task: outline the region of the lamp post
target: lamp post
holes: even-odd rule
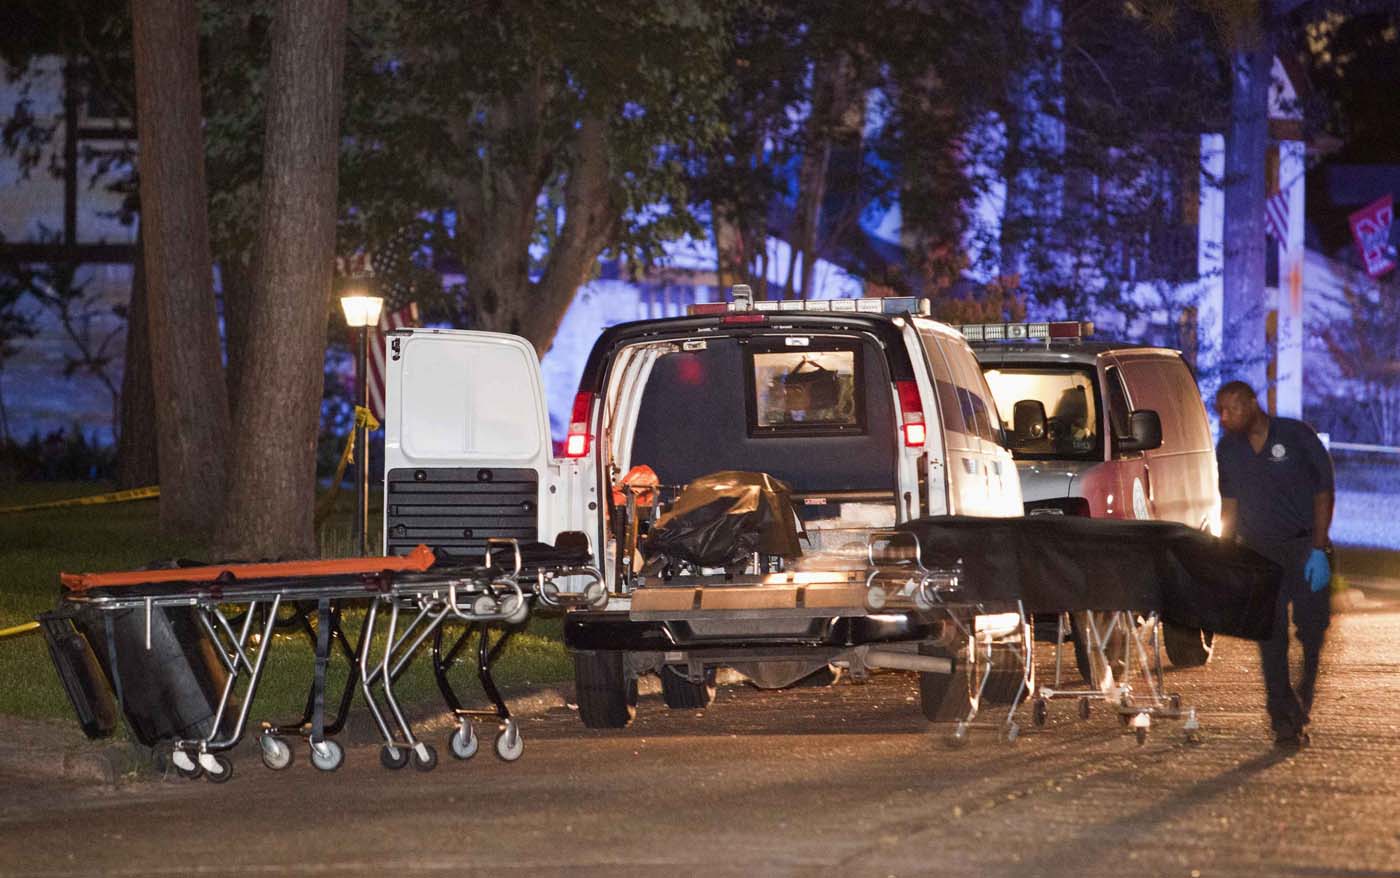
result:
[[[356,291],[339,298],[347,324],[358,332],[358,352],[356,362],[356,376],[358,405],[366,409],[370,408],[368,374],[368,328],[378,325],[383,299]],[[354,530],[360,556],[368,556],[369,431],[367,423],[357,416],[353,428],[357,434],[355,438],[358,447],[356,472],[357,496]]]

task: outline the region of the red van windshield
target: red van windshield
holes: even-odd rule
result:
[[[995,399],[1010,450],[1016,459],[1102,459],[1102,419],[1095,371],[1091,369],[1041,368],[996,368],[984,372]]]

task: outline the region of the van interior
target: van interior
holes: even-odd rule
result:
[[[703,476],[730,470],[764,473],[788,485],[804,535],[802,563],[865,552],[865,537],[871,529],[893,526],[896,517],[898,434],[897,417],[888,367],[878,343],[863,336],[754,334],[674,342],[653,342],[634,345],[616,357],[603,418],[605,467],[611,483],[605,496],[614,496],[612,529],[626,558],[645,541],[646,530],[689,483]],[[659,485],[652,507],[628,506],[618,480],[639,465],[651,468]]]

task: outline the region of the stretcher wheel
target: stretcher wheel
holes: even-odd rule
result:
[[[455,759],[466,760],[472,758],[479,750],[479,740],[476,734],[474,727],[471,723],[464,723],[451,734],[449,741],[449,751]]]
[[[1078,705],[1078,711],[1079,717],[1083,720],[1089,720],[1092,710],[1091,700],[1087,697],[1080,697]]]
[[[1185,733],[1185,741],[1188,745],[1197,746],[1203,743],[1202,733],[1198,730],[1192,730]]]
[[[415,769],[421,772],[428,772],[434,769],[438,762],[436,750],[430,745],[421,741],[412,751],[412,762]]]
[[[381,749],[380,757],[381,765],[386,768],[395,770],[403,768],[408,764],[410,757],[408,750],[395,747],[391,745],[384,745]]]
[[[960,748],[965,746],[968,742],[968,728],[966,722],[960,720],[955,726],[948,738],[948,745],[953,748]]]
[[[509,626],[518,625],[526,621],[529,615],[529,605],[527,601],[517,595],[511,594],[503,598],[500,605],[500,610],[505,616],[504,623]]]
[[[292,751],[287,742],[273,735],[265,734],[259,740],[262,760],[265,766],[270,769],[276,771],[284,770],[291,765],[293,757]]]
[[[512,762],[518,760],[523,752],[523,739],[515,722],[508,720],[502,732],[496,739],[494,747],[497,757],[506,762]]]
[[[1138,727],[1134,729],[1136,741],[1139,746],[1145,744],[1148,736],[1148,729],[1143,727]]]
[[[1020,728],[1018,724],[1014,722],[1008,722],[1005,731],[1006,739],[1008,743],[1015,743],[1019,737]]]
[[[1048,703],[1046,699],[1042,697],[1038,697],[1032,701],[1032,721],[1034,726],[1039,727],[1043,727],[1046,725],[1048,716]]]
[[[310,758],[313,765],[319,770],[329,772],[337,770],[344,764],[344,751],[338,743],[332,740],[324,740],[318,743],[313,742],[310,747]]]
[[[196,779],[203,773],[203,769],[195,759],[188,753],[182,750],[174,750],[171,756],[171,763],[180,777],[188,779]]]
[[[1180,694],[1173,693],[1169,698],[1170,708],[1174,711],[1179,712],[1181,708],[1181,698]]]
[[[233,768],[231,760],[223,754],[204,754],[210,758],[201,758],[201,764],[205,769],[205,776],[212,783],[224,783],[231,779]],[[213,768],[208,764],[213,762]]]

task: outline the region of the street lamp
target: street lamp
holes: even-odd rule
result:
[[[356,362],[356,376],[359,405],[366,409],[370,408],[368,373],[368,332],[370,327],[378,325],[383,299],[357,291],[339,298],[347,324],[358,331],[358,354]],[[359,446],[357,466],[357,494],[355,524],[356,542],[361,556],[368,555],[369,424],[357,416],[353,429],[357,431],[356,441]]]

